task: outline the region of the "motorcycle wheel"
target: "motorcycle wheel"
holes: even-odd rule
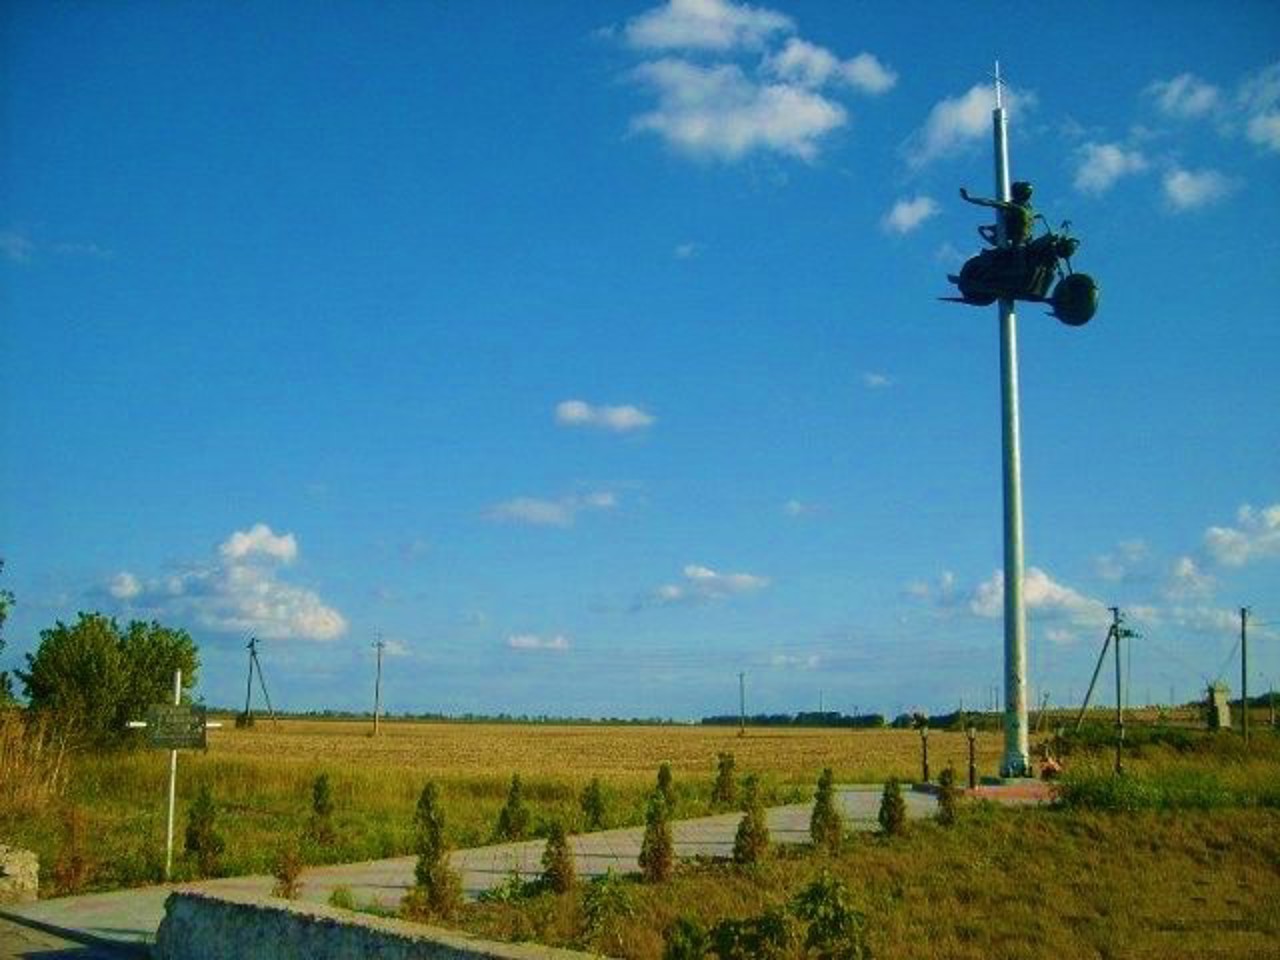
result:
[[[1053,315],[1067,325],[1080,326],[1089,322],[1095,314],[1098,304],[1099,296],[1097,283],[1089,275],[1081,273],[1072,273],[1060,280],[1054,289],[1050,299]]]

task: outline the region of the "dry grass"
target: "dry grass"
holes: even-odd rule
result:
[[[20,710],[0,709],[0,809],[17,814],[29,814],[47,805],[60,793],[65,781],[67,769],[65,741],[57,736],[45,720],[29,720]]]

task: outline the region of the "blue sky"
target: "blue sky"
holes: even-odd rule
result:
[[[928,13],[879,5],[682,3],[5,4],[0,15],[4,70],[0,191],[0,348],[3,352],[0,554],[17,601],[2,666],[15,667],[45,626],[90,608],[187,627],[202,645],[201,693],[217,704],[240,698],[246,638],[257,634],[275,701],[292,709],[368,706],[375,634],[389,641],[385,699],[390,709],[694,716],[737,709],[737,671],[746,671],[751,710],[942,708],[985,700],[1001,661],[997,321],[994,312],[943,303],[947,274],[978,249],[982,212],[959,201],[957,187],[990,193],[990,64],[998,56],[1010,84],[1013,176],[1035,181],[1037,209],[1083,238],[1075,266],[1099,278],[1103,306],[1090,326],[1068,329],[1029,304],[1019,311],[1032,688],[1059,703],[1084,690],[1111,603],[1125,606],[1145,636],[1133,646],[1132,699],[1188,698],[1232,653],[1239,605],[1255,607],[1252,686],[1279,674],[1280,515],[1280,316],[1280,9],[1271,3],[1074,6],[1068,16],[1011,4],[932,5]]]

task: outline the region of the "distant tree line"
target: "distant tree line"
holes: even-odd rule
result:
[[[883,714],[848,715],[835,711],[809,711],[809,712],[749,715],[745,718],[748,725],[762,727],[836,727],[873,729],[886,727],[887,721]],[[740,714],[703,717],[699,723],[710,726],[738,726],[741,721]]]

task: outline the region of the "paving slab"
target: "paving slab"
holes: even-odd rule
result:
[[[83,942],[140,946],[152,942],[163,915],[165,898],[176,888],[262,897],[269,896],[275,880],[268,876],[246,876],[41,900],[35,903],[0,908],[0,916]],[[302,872],[300,900],[326,904],[335,888],[347,888],[357,906],[380,906],[393,911],[413,882],[415,857],[409,856],[381,860],[307,868]],[[451,864],[461,875],[464,894],[472,900],[517,873],[527,880],[540,874],[544,840],[534,840],[455,851],[450,856]],[[637,872],[643,827],[628,827],[569,837],[579,877],[592,878],[611,870],[621,873]],[[674,822],[673,837],[677,857],[729,858],[741,813],[735,812]],[[880,787],[837,787],[836,799],[851,830],[875,830],[880,798]],[[808,843],[811,802],[767,809],[767,820],[774,843]],[[919,818],[933,814],[937,799],[925,792],[905,791],[908,817]]]

